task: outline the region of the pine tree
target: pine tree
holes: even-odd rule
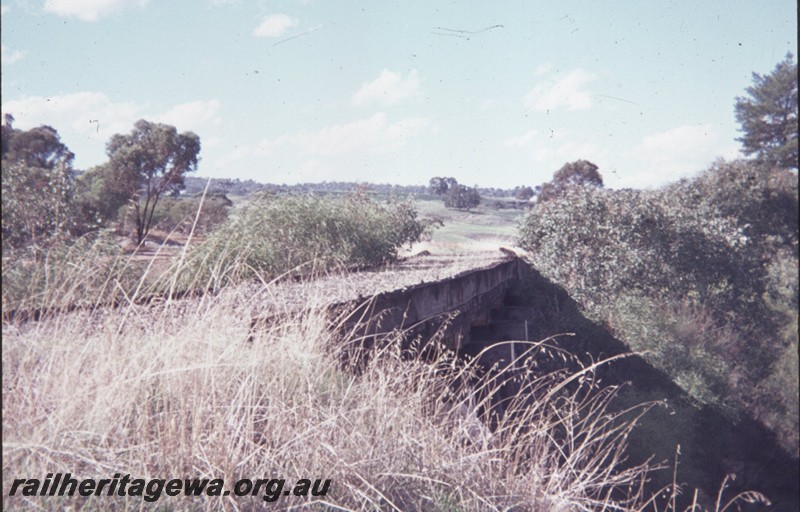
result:
[[[746,88],[748,97],[737,97],[735,107],[736,117],[741,126],[742,137],[737,139],[743,144],[743,152],[747,155],[755,154],[758,160],[768,164],[785,168],[798,168],[798,84],[797,65],[793,60],[793,56],[790,52],[782,62],[778,63],[772,73],[768,75],[753,74],[753,86]]]

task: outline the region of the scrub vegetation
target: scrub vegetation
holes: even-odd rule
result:
[[[732,414],[747,414],[771,427],[790,454],[798,451],[798,350],[797,346],[798,248],[798,197],[796,172],[745,161],[718,162],[700,176],[654,191],[604,189],[576,186],[558,198],[537,204],[527,215],[520,226],[520,245],[528,250],[533,266],[568,290],[595,320],[605,323],[622,340],[668,374],[698,401],[722,406]]]
[[[428,230],[429,224],[419,219],[412,200],[396,200],[380,203],[358,192],[342,197],[323,197],[311,195],[287,196],[260,195],[253,199],[202,244],[188,254],[182,277],[189,289],[216,289],[257,275],[271,279],[302,266],[301,272],[319,271],[336,267],[358,268],[376,266],[396,260],[401,249],[419,241]]]

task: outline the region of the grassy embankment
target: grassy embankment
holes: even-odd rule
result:
[[[606,407],[617,391],[588,392],[594,383],[591,371],[570,375],[558,372],[526,380],[527,392],[540,398],[534,403],[515,401],[496,430],[490,433],[479,418],[482,405],[503,376],[475,377],[469,364],[454,361],[445,354],[425,359],[401,352],[391,336],[358,373],[342,363],[342,351],[359,343],[335,328],[342,321],[313,306],[325,302],[324,296],[310,302],[308,312],[300,318],[287,318],[250,337],[250,320],[238,306],[252,295],[230,286],[223,293],[187,303],[165,302],[143,306],[129,305],[110,311],[81,311],[22,325],[3,323],[3,427],[4,489],[15,479],[65,471],[81,477],[111,477],[115,472],[143,478],[224,478],[229,485],[237,478],[331,478],[331,491],[325,498],[282,498],[274,505],[367,510],[669,510],[669,499],[657,506],[639,491],[643,468],[620,472],[617,466],[624,454],[626,434],[645,405],[616,416]],[[105,268],[103,258],[64,260],[60,287],[46,288],[35,300],[55,304],[65,289],[93,304],[98,282],[123,295],[119,270]],[[5,509],[39,507],[53,510],[71,506],[105,509],[148,508],[139,498],[48,499],[4,496]],[[231,255],[257,255],[257,245],[243,253],[223,244],[204,251],[215,277],[261,275],[266,284],[270,278],[244,257],[232,260],[240,269],[221,263]],[[162,499],[167,509],[230,510],[263,506],[262,496],[238,500],[232,498]],[[168,273],[151,279],[166,286],[182,277]]]

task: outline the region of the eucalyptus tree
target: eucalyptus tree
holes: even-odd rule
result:
[[[569,189],[576,187],[584,187],[601,188],[604,186],[602,177],[598,171],[598,166],[587,160],[578,160],[563,165],[559,170],[555,172],[552,181],[542,184],[537,198],[538,202],[542,202],[550,200],[563,195]]]
[[[114,135],[107,144],[108,164],[118,186],[130,199],[131,207],[136,226],[135,236],[137,243],[141,243],[150,231],[156,205],[164,193],[177,193],[183,186],[184,175],[196,171],[199,159],[200,145],[200,138],[192,132],[177,133],[175,126],[139,120],[129,135]]]

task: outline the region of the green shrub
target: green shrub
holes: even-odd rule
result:
[[[737,373],[728,371],[724,358],[725,349],[730,347],[734,334],[727,328],[720,328],[705,309],[685,302],[672,302],[653,300],[640,293],[622,294],[604,309],[606,317],[612,320],[613,327],[629,344],[632,350],[645,353],[650,362],[670,375],[674,381],[696,399],[704,403],[723,403],[727,388],[735,385],[727,380]]]
[[[217,287],[255,275],[272,278],[303,265],[313,263],[317,269],[325,269],[340,265],[351,266],[372,266],[395,260],[402,246],[418,241],[426,229],[426,224],[417,219],[417,211],[410,201],[393,201],[381,205],[360,194],[341,198],[318,197],[313,195],[276,197],[264,195],[256,198],[189,254],[185,274],[192,278],[194,285]]]
[[[796,335],[798,294],[797,174],[784,170],[767,168],[748,161],[718,162],[700,176],[654,191],[571,188],[554,200],[538,203],[521,222],[519,242],[542,273],[568,289],[594,319],[603,321],[632,348],[647,352],[646,357],[700,401],[732,407],[762,421],[780,434],[784,446],[797,453],[798,439],[796,406],[796,379],[790,370],[797,367]]]
[[[30,246],[42,248],[58,242],[63,239],[80,235],[97,228],[99,224],[99,220],[93,211],[77,200],[74,173],[68,168],[57,167],[51,168],[30,167],[19,163],[2,160],[2,243],[4,251],[18,249]]]

